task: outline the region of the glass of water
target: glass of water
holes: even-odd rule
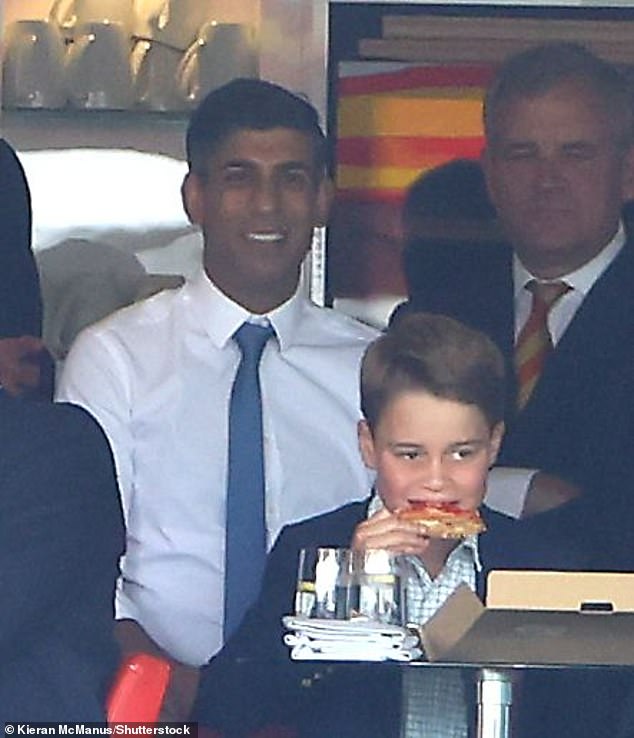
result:
[[[350,588],[348,596],[348,617],[363,617],[373,621],[385,624],[402,625],[406,623],[406,573],[402,557],[381,549],[370,549],[363,551],[355,551],[351,556]]]
[[[349,548],[309,547],[300,550],[295,600],[295,614],[314,618],[337,619],[347,619],[349,615],[349,597],[351,580],[352,552]]]

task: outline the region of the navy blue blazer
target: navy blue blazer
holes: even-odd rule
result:
[[[299,550],[308,546],[349,546],[355,528],[367,515],[367,501],[350,504],[330,513],[284,528],[270,555],[260,596],[233,638],[203,671],[193,718],[210,727],[223,729],[230,736],[240,736],[252,729],[271,722],[291,722],[300,725],[301,735],[311,735],[318,725],[323,735],[335,735],[330,727],[326,733],[317,716],[332,716],[339,708],[345,716],[352,703],[356,705],[350,735],[368,736],[376,734],[382,738],[392,735],[398,722],[400,675],[399,667],[394,665],[340,664],[325,668],[319,663],[290,662],[288,648],[282,643],[283,629],[280,621],[282,615],[292,612]],[[534,526],[521,523],[484,508],[483,514],[488,530],[480,536],[480,551],[483,567],[477,583],[478,593],[484,597],[488,572],[495,568],[518,569],[584,569],[582,558],[561,543],[546,540]],[[337,737],[347,735],[344,718],[340,718],[336,731]],[[371,712],[364,713],[362,705],[373,706]]]
[[[23,168],[14,151],[6,141],[0,138],[0,203],[1,207],[0,228],[0,338],[24,335],[41,336],[42,308],[39,279],[34,257],[31,250],[31,228],[32,224],[30,192]]]
[[[113,634],[113,599],[119,559],[124,547],[123,525],[113,461],[106,438],[95,421],[83,409],[69,405],[17,401],[0,397],[0,578],[2,597],[0,612],[0,725],[7,721],[103,721],[105,696],[119,657]]]
[[[541,378],[524,410],[516,412],[513,360],[514,326],[512,250],[504,244],[477,246],[467,244],[417,247],[410,244],[406,262],[410,295],[408,302],[398,308],[391,320],[413,310],[446,314],[486,333],[497,343],[506,359],[510,381],[505,436],[497,464],[542,469],[578,485],[585,493],[581,500],[546,516],[555,530],[570,536],[582,534],[583,544],[592,550],[594,568],[634,570],[634,536],[622,535],[623,520],[631,520],[631,504],[634,475],[634,455],[631,448],[634,433],[634,240],[630,240],[604,274],[598,279],[548,359]]]

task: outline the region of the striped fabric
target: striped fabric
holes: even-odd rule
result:
[[[337,124],[337,188],[339,197],[349,200],[393,202],[401,199],[405,190],[420,174],[455,158],[479,158],[483,144],[482,121],[482,98],[493,71],[492,65],[470,65],[460,64],[404,66],[393,70],[394,65],[373,62],[360,67],[357,63],[339,65]]]
[[[565,282],[539,282],[532,279],[525,287],[533,294],[533,300],[531,312],[518,337],[515,352],[515,360],[518,382],[518,408],[522,409],[526,404],[537,383],[547,357],[553,347],[547,321],[549,312],[554,305],[570,288]]]

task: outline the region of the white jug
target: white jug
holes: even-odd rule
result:
[[[83,108],[112,109],[126,109],[132,106],[133,98],[132,76],[129,57],[129,41],[122,24],[104,21],[87,23],[75,28],[73,43],[68,54],[66,74],[70,102],[74,107]]]
[[[7,30],[6,45],[3,67],[3,87],[4,103],[9,107],[40,108],[61,108],[68,102],[64,81],[64,59],[65,49],[62,34],[55,25],[45,20],[18,20],[10,25]]]
[[[258,71],[257,57],[253,32],[249,27],[243,24],[210,22],[203,26],[196,41],[190,46],[183,57],[179,70],[179,88],[184,101],[189,105],[197,105],[207,93],[237,77],[257,77]]]

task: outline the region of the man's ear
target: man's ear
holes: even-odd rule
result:
[[[327,224],[334,197],[335,188],[332,179],[327,175],[322,178],[318,188],[314,227],[322,227]]]
[[[185,177],[181,186],[181,196],[184,209],[190,221],[194,225],[202,225],[204,211],[203,194],[204,185],[199,176],[193,172],[189,171]]]
[[[376,469],[376,461],[374,443],[372,432],[366,420],[362,418],[357,425],[357,430],[359,449],[365,465],[370,469]]]

